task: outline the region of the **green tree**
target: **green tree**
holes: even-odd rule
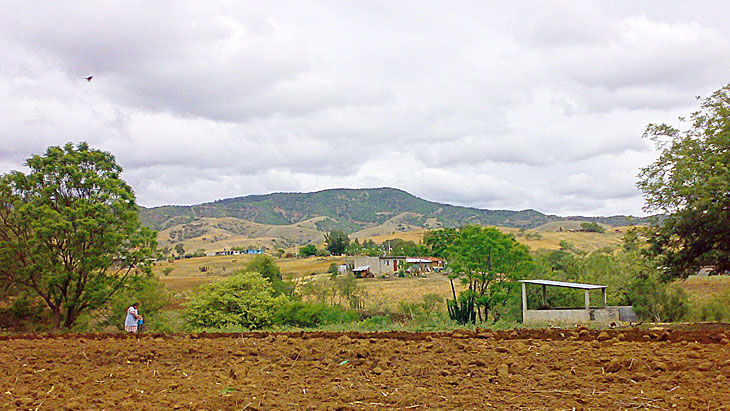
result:
[[[253,272],[258,273],[270,282],[276,295],[284,295],[289,297],[293,296],[295,289],[295,284],[289,280],[284,280],[280,269],[273,257],[265,254],[261,254],[254,257],[246,266],[244,271]]]
[[[176,252],[179,257],[183,257],[185,252],[184,245],[181,243],[177,243],[174,248]]]
[[[309,244],[299,248],[299,255],[303,257],[307,257],[316,255],[317,253],[317,248],[314,244]]]
[[[427,232],[424,236],[423,243],[430,248],[430,255],[436,257],[445,258],[447,249],[454,241],[458,234],[455,228],[446,228]]]
[[[452,272],[452,290],[454,299],[447,302],[451,318],[462,323],[493,320],[497,320],[498,312],[496,308],[507,300],[510,289],[518,278],[519,279],[531,269],[532,259],[526,246],[519,243],[511,235],[505,234],[493,228],[486,228],[479,226],[467,226],[458,230],[452,244],[447,247],[446,252]],[[466,289],[457,296],[453,286],[453,278],[460,278]]]
[[[604,233],[605,231],[604,227],[599,224],[595,222],[581,222],[580,225],[583,231],[587,232],[591,232]]]
[[[336,262],[332,262],[329,267],[328,269],[328,273],[329,273],[331,278],[334,279],[338,276],[339,272],[339,266]]]
[[[681,320],[689,311],[689,300],[684,290],[675,285],[667,284],[654,277],[647,277],[649,278],[639,279],[632,284],[632,289],[631,298],[635,312],[639,318],[645,319],[656,322],[672,322]]]
[[[186,308],[186,316],[190,324],[194,329],[239,327],[250,329],[257,329],[271,324],[273,320],[276,309],[289,300],[282,295],[274,296],[275,292],[270,282],[258,273],[250,272],[239,272],[230,277],[204,284],[193,294]]]
[[[399,256],[421,256],[425,255],[429,253],[428,247],[420,244],[416,244],[412,241],[405,240],[397,238],[393,238],[395,239],[387,240],[383,243],[387,245],[389,249],[387,253],[388,255]]]
[[[730,270],[730,175],[730,83],[714,93],[702,102],[700,110],[691,114],[687,127],[680,129],[664,124],[650,124],[643,135],[653,140],[660,151],[659,158],[640,172],[638,186],[643,191],[646,202],[645,211],[650,212],[661,212],[668,215],[649,235],[650,254],[661,257],[660,267],[664,267],[664,278],[684,278],[696,272],[701,266],[711,266],[716,273]]]
[[[327,250],[334,255],[341,255],[345,250],[348,246],[350,241],[348,237],[343,231],[334,230],[329,232],[324,235]]]
[[[282,273],[274,258],[265,254],[259,254],[252,259],[245,267],[245,271],[256,272],[270,281],[278,280],[282,280]]]
[[[75,147],[70,143],[62,147],[49,147],[44,155],[36,155],[26,160],[30,174],[15,171],[0,177],[0,281],[9,283],[38,295],[51,310],[54,328],[71,328],[82,313],[100,307],[136,276],[150,271],[146,261],[155,255],[156,244],[154,233],[140,225],[133,191],[120,177],[122,170],[110,153],[92,149],[84,142]]]

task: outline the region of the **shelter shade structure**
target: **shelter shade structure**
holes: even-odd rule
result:
[[[632,307],[607,307],[606,290],[607,286],[603,285],[575,283],[546,280],[519,280],[522,284],[522,300],[523,322],[583,322],[594,321],[603,322],[618,321],[625,317],[626,321],[636,320]],[[547,308],[547,286],[584,290],[585,305],[583,309],[569,308],[529,309],[528,304],[527,284],[541,285],[543,306]],[[601,290],[602,296],[601,306],[592,309],[589,294],[590,290]]]

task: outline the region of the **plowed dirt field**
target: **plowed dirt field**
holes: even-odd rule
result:
[[[637,409],[718,410],[730,408],[730,347],[727,328],[665,331],[558,329],[488,332],[457,331],[450,333],[267,333],[190,335],[145,335],[134,339],[122,334],[0,337],[0,409],[65,410],[105,409],[110,410],[267,410],[271,409],[354,410],[386,409],[415,410],[616,410]]]

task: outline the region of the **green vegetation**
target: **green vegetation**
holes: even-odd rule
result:
[[[288,301],[287,297],[280,295],[275,297],[275,291],[270,282],[258,273],[242,271],[226,278],[204,284],[191,298],[187,305],[186,314],[190,326],[194,329],[216,328],[220,329],[240,327],[247,329],[258,329],[272,324],[277,309]]]
[[[339,255],[343,254],[348,247],[350,243],[350,241],[347,235],[341,231],[330,231],[324,235],[327,250],[333,255]]]
[[[381,247],[385,250],[385,255],[396,256],[426,256],[429,252],[429,248],[421,244],[416,244],[412,241],[408,241],[397,238],[388,240],[384,241]]]
[[[133,190],[120,178],[122,170],[110,153],[92,149],[84,142],[75,146],[69,143],[63,147],[49,147],[44,155],[36,155],[28,159],[29,175],[15,171],[0,177],[0,288],[13,288],[16,293],[42,299],[50,311],[54,328],[72,328],[81,314],[101,307],[118,292],[126,288],[139,276],[150,275],[147,261],[155,255],[155,233],[139,225]]]
[[[448,301],[449,314],[452,319],[461,323],[488,322],[490,318],[494,321],[498,321],[500,312],[497,308],[506,302],[511,287],[530,270],[532,261],[527,247],[516,242],[513,236],[505,234],[493,228],[485,228],[477,226],[469,226],[459,229],[453,242],[446,250],[452,272],[452,278],[459,278],[467,288],[457,296],[454,289],[453,300]]]
[[[383,251],[382,247],[371,239],[367,239],[360,244],[357,238],[355,241],[351,242],[349,247],[347,248],[346,253],[348,255],[379,256],[383,255]]]
[[[139,310],[145,319],[145,328],[157,331],[169,331],[163,311],[172,300],[172,295],[158,279],[138,276],[132,279],[128,285],[113,296],[108,302],[98,309],[91,312],[85,328],[102,329],[109,327],[123,330],[123,326],[126,315],[126,309],[136,301],[140,304]]]
[[[514,211],[500,210],[484,210],[438,203],[421,199],[401,190],[390,188],[369,189],[334,189],[308,193],[279,193],[232,198],[194,206],[166,206],[140,210],[140,217],[144,224],[159,231],[181,224],[192,223],[196,218],[215,217],[231,217],[263,224],[289,225],[320,216],[327,218],[316,223],[317,229],[322,232],[335,231],[353,232],[384,223],[395,215],[403,213],[415,213],[404,218],[403,223],[418,227],[426,228],[426,221],[433,219],[442,227],[458,227],[466,223],[499,226],[533,228],[552,221],[560,221],[561,217],[546,215],[533,210]],[[582,218],[588,221],[611,225],[639,224],[648,220],[628,218],[623,216]]]
[[[254,257],[246,266],[244,271],[257,273],[269,281],[274,291],[275,295],[293,296],[295,289],[295,284],[290,281],[284,280],[281,271],[274,258],[268,255],[262,254]]]
[[[454,242],[458,236],[457,230],[452,228],[445,229],[437,230],[427,232],[424,236],[424,242],[430,249],[430,255],[442,258],[446,258],[448,249]]]
[[[601,233],[605,232],[605,229],[599,224],[595,222],[583,222],[580,224],[583,231],[588,232],[594,232]]]
[[[344,309],[340,307],[322,303],[317,303],[298,301],[290,301],[279,307],[275,315],[274,322],[279,325],[306,328],[311,328],[336,324],[347,324],[355,322],[360,319],[360,315],[354,309]]]
[[[314,245],[310,244],[299,248],[298,254],[302,257],[306,257],[313,256],[317,254],[317,247]]]
[[[190,295],[184,314],[191,330],[288,329],[292,327],[340,330],[443,329],[465,326],[515,327],[520,319],[520,293],[514,281],[527,277],[608,285],[609,305],[632,305],[642,321],[730,321],[730,292],[694,293],[676,278],[685,278],[702,266],[711,266],[719,273],[730,269],[730,195],[730,84],[705,100],[685,131],[662,125],[650,125],[645,133],[662,149],[658,160],[643,170],[639,184],[647,199],[647,210],[668,213],[655,227],[632,228],[625,232],[606,233],[603,224],[627,224],[625,217],[579,219],[569,222],[530,210],[519,212],[478,210],[427,202],[395,189],[353,190],[327,190],[317,193],[252,196],[191,207],[164,207],[142,211],[149,225],[172,228],[164,233],[167,247],[155,253],[155,234],[140,226],[133,191],[119,178],[121,171],[111,154],[89,148],[86,144],[50,147],[43,156],[34,156],[27,161],[30,173],[13,172],[0,177],[0,316],[3,329],[10,320],[37,326],[50,322],[55,329],[90,330],[120,328],[127,305],[139,301],[149,329],[161,331],[181,330],[183,313],[164,311],[174,296],[161,284],[194,272],[186,290],[212,279]],[[257,246],[281,257],[302,241],[319,242],[321,231],[325,231],[326,251],[311,244],[299,247],[300,256],[359,255],[437,256],[446,259],[451,283],[435,272],[419,294],[409,294],[424,283],[375,284],[338,271],[345,258],[291,259],[285,274],[271,255],[202,260],[186,272],[186,264],[171,257],[204,257],[206,244],[229,241],[220,232],[250,233],[261,227],[235,218],[274,224],[291,224],[302,236]],[[547,305],[559,307],[582,306],[583,294],[561,289],[548,289]],[[531,252],[512,235],[478,225],[455,228],[464,221],[520,227],[507,230],[532,246],[560,249]],[[447,228],[404,237],[396,232],[427,225]],[[151,277],[151,262],[157,253],[169,259],[155,268],[161,280]],[[528,287],[529,306],[543,305],[539,290]],[[346,233],[369,227],[356,235],[377,238],[351,241]],[[390,231],[376,235],[370,229],[383,222]],[[254,247],[252,242],[226,246],[238,250]],[[397,303],[392,296],[413,296]],[[202,220],[198,217],[234,218]],[[546,223],[542,229],[525,229]]]
[[[612,305],[632,305],[639,318],[649,321],[678,321],[685,318],[689,309],[689,298],[677,285],[663,282],[657,266],[657,260],[648,257],[642,251],[645,247],[639,229],[635,228],[628,231],[624,239],[623,247],[617,250],[606,248],[589,253],[581,252],[570,247],[552,251],[543,250],[536,253],[534,276],[542,279],[607,285],[607,304]],[[550,289],[547,295],[547,305],[553,307],[581,307],[583,303],[583,295],[572,290]],[[528,289],[528,305],[535,307],[542,307],[542,298],[537,289]],[[595,301],[601,296],[597,294],[590,298]]]
[[[681,130],[665,124],[647,126],[645,136],[653,140],[661,151],[660,156],[655,162],[642,170],[638,186],[644,193],[647,211],[660,211],[668,214],[667,218],[650,233],[650,253],[659,259],[665,278],[685,278],[704,266],[712,267],[715,273],[730,271],[730,242],[728,236],[730,232],[730,85],[727,85],[702,102],[700,110],[691,114],[687,129]]]
[[[262,254],[254,257],[246,266],[245,271],[254,272],[258,273],[266,279],[272,282],[282,280],[282,274],[280,269],[277,264],[275,259],[268,255]]]

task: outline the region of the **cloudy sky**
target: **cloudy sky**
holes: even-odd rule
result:
[[[655,158],[654,145],[640,137],[648,122],[673,123],[699,106],[695,96],[706,96],[730,81],[730,3],[672,1],[548,2],[360,1],[285,2],[81,1],[38,2],[25,0],[0,3],[0,173],[22,168],[24,159],[52,145],[83,141],[115,154],[141,205],[194,204],[228,197],[284,191],[308,191],[340,187],[397,187],[429,200],[492,209],[531,209],[562,215],[642,214],[642,197],[635,187],[637,171]]]

